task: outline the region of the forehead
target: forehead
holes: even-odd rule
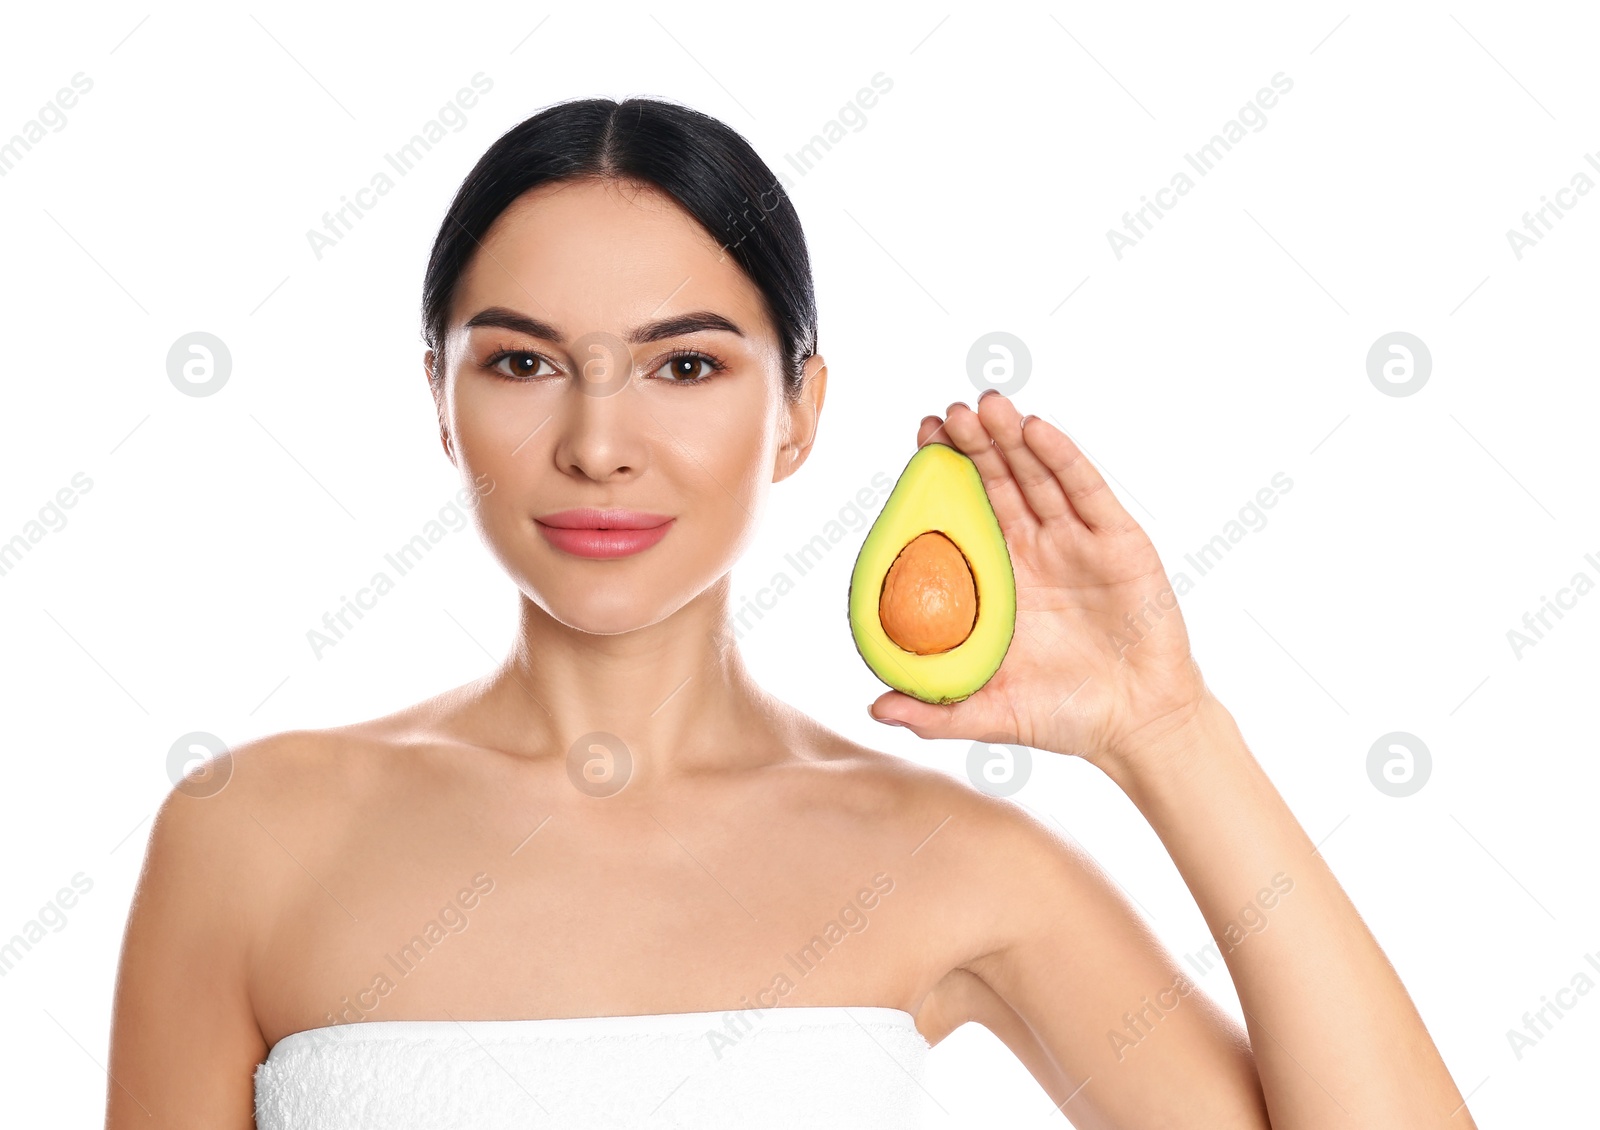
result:
[[[726,315],[749,334],[773,333],[762,294],[729,253],[673,199],[652,186],[614,180],[586,179],[545,184],[520,196],[493,222],[459,282],[452,317],[457,323],[485,306],[502,305],[552,321],[571,337],[596,330],[617,331],[688,309],[709,309]]]

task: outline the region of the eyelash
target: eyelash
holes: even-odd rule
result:
[[[652,374],[668,363],[687,357],[705,362],[712,369],[710,373],[691,379],[670,379],[666,383],[682,385],[697,385],[708,381],[728,368],[727,363],[715,356],[700,350],[681,350],[666,356],[650,370]],[[493,375],[507,381],[522,382],[540,379],[532,376],[511,376],[497,369],[500,362],[511,357],[533,357],[558,369],[558,365],[542,354],[534,350],[503,346],[497,348],[483,363],[483,367]]]

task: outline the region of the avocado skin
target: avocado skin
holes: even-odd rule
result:
[[[1016,604],[1015,579],[1008,548],[976,467],[967,455],[937,440],[921,446],[907,463],[864,541],[853,570],[848,593],[848,611],[853,642],[865,665],[885,684],[922,701],[938,704],[957,703],[979,690],[1001,666],[1014,633]],[[887,569],[907,543],[928,530],[942,532],[962,551],[972,572],[978,595],[976,623],[968,637],[953,649],[933,655],[918,655],[899,648],[884,632],[877,613]]]

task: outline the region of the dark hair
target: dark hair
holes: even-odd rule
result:
[[[780,339],[786,396],[798,396],[806,359],[817,350],[817,311],[808,253],[798,214],[774,173],[740,134],[715,118],[680,105],[655,99],[631,98],[621,102],[598,98],[563,102],[548,107],[506,132],[487,150],[461,184],[439,229],[426,269],[422,307],[423,339],[436,356],[435,381],[442,379],[442,349],[456,284],[492,223],[517,197],[545,183],[591,176],[651,184],[673,198],[722,245],[761,292]]]

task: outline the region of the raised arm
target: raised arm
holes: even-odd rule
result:
[[[1002,668],[979,692],[959,703],[935,706],[892,691],[872,704],[875,717],[900,721],[923,737],[1007,741],[1085,758],[1112,777],[1153,825],[1199,905],[1232,976],[1248,1026],[1249,1046],[1159,946],[1093,865],[1030,821],[1010,821],[1021,866],[1003,905],[1014,908],[996,951],[971,966],[1025,1018],[1078,1092],[1061,1106],[1077,1126],[1133,1127],[1154,1116],[1166,1127],[1261,1126],[1261,1102],[1274,1130],[1469,1128],[1476,1126],[1408,994],[1372,934],[1200,675],[1169,580],[1149,539],[1069,437],[1037,416],[1024,420],[1005,396],[986,393],[975,411],[962,403],[923,421],[919,442],[946,441],[974,459],[1011,551],[1018,592],[1017,632]],[[1257,1073],[1247,1086],[1233,1069],[1243,1062]]]

